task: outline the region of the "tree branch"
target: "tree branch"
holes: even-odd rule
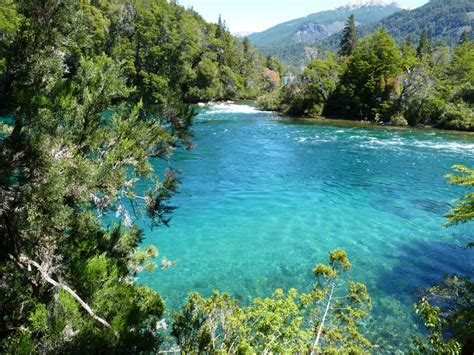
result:
[[[52,278],[48,273],[46,269],[36,262],[23,255],[20,256],[18,260],[10,254],[9,255],[10,259],[21,265],[28,265],[28,270],[30,267],[30,265],[34,266],[41,274],[44,280],[54,286],[62,289],[71,295],[75,299],[77,300],[82,307],[91,317],[104,326],[111,329],[111,325],[107,321],[100,317],[95,314],[95,313],[89,305],[81,299],[79,295],[67,285],[57,281]]]
[[[335,287],[336,284],[335,280],[332,284],[331,289],[329,296],[329,298],[327,302],[326,309],[320,324],[315,342],[312,349],[311,354],[312,355],[316,354],[315,350],[318,346],[321,338],[322,331],[324,327],[324,324],[329,312],[331,305],[333,294]]]

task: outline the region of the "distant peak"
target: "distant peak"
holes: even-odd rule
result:
[[[253,34],[253,32],[247,31],[240,31],[238,32],[234,32],[232,33],[234,37],[241,38],[247,37],[248,36],[252,34]]]
[[[394,2],[389,2],[385,0],[354,0],[339,8],[340,9],[357,9],[361,8],[380,7],[394,7],[401,8],[401,7],[398,3]]]

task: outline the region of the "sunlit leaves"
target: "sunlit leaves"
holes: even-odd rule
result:
[[[254,299],[251,305],[243,307],[228,295],[215,292],[211,297],[206,299],[197,294],[191,294],[184,308],[174,316],[173,335],[183,351],[222,351],[232,353],[238,351],[256,353],[305,353],[311,351],[317,331],[320,327],[326,308],[331,314],[322,323],[322,340],[318,346],[318,351],[326,353],[336,353],[340,352],[359,353],[367,351],[370,347],[369,341],[359,332],[358,323],[367,316],[371,308],[370,298],[365,285],[350,281],[346,284],[344,279],[340,277],[344,271],[350,270],[351,265],[344,250],[334,250],[329,254],[329,265],[319,264],[315,269],[317,278],[321,278],[309,293],[299,293],[295,288],[285,292],[278,288],[271,297]]]
[[[457,204],[453,208],[446,217],[449,219],[448,225],[456,224],[460,223],[464,223],[474,219],[474,192],[470,190],[474,189],[474,171],[464,166],[455,166],[453,167],[457,174],[447,175],[450,180],[450,184],[465,187],[469,190],[461,199],[456,200]]]

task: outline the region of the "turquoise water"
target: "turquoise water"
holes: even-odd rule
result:
[[[190,290],[208,295],[215,289],[228,292],[246,302],[257,296],[269,296],[275,288],[309,290],[312,282],[311,269],[317,262],[326,260],[328,251],[337,248],[346,249],[353,264],[350,278],[366,283],[373,298],[374,306],[371,318],[364,325],[364,332],[387,353],[410,343],[410,338],[418,330],[412,307],[418,289],[438,281],[443,273],[474,273],[474,253],[464,248],[468,237],[474,235],[472,224],[445,229],[443,216],[449,209],[452,200],[464,191],[448,185],[444,177],[455,163],[474,166],[474,138],[467,136],[431,131],[363,128],[325,124],[296,123],[272,114],[259,112],[249,106],[221,105],[203,111],[197,118],[194,128],[196,148],[190,152],[175,154],[173,165],[181,170],[182,186],[172,202],[178,207],[169,228],[146,229],[146,243],[157,244],[162,255],[178,262],[173,268],[140,275],[140,281],[160,291],[171,309],[182,304]]]

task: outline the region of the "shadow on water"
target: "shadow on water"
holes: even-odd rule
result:
[[[381,271],[375,282],[377,290],[382,294],[400,297],[411,296],[414,300],[418,290],[432,285],[439,282],[445,273],[452,274],[469,275],[474,273],[474,255],[473,251],[459,243],[459,247],[442,241],[434,241],[418,241],[400,246],[399,255],[395,257],[398,261],[393,268]]]
[[[393,257],[399,259],[395,266],[379,273],[378,278],[368,285],[374,301],[372,313],[366,325],[366,334],[374,344],[377,344],[376,353],[393,353],[397,350],[406,350],[410,347],[414,334],[421,333],[423,328],[414,311],[413,304],[420,298],[421,290],[440,282],[445,274],[472,275],[474,272],[474,253],[460,243],[457,247],[442,241],[417,241],[400,247],[398,256]],[[407,327],[407,323],[412,325]]]

